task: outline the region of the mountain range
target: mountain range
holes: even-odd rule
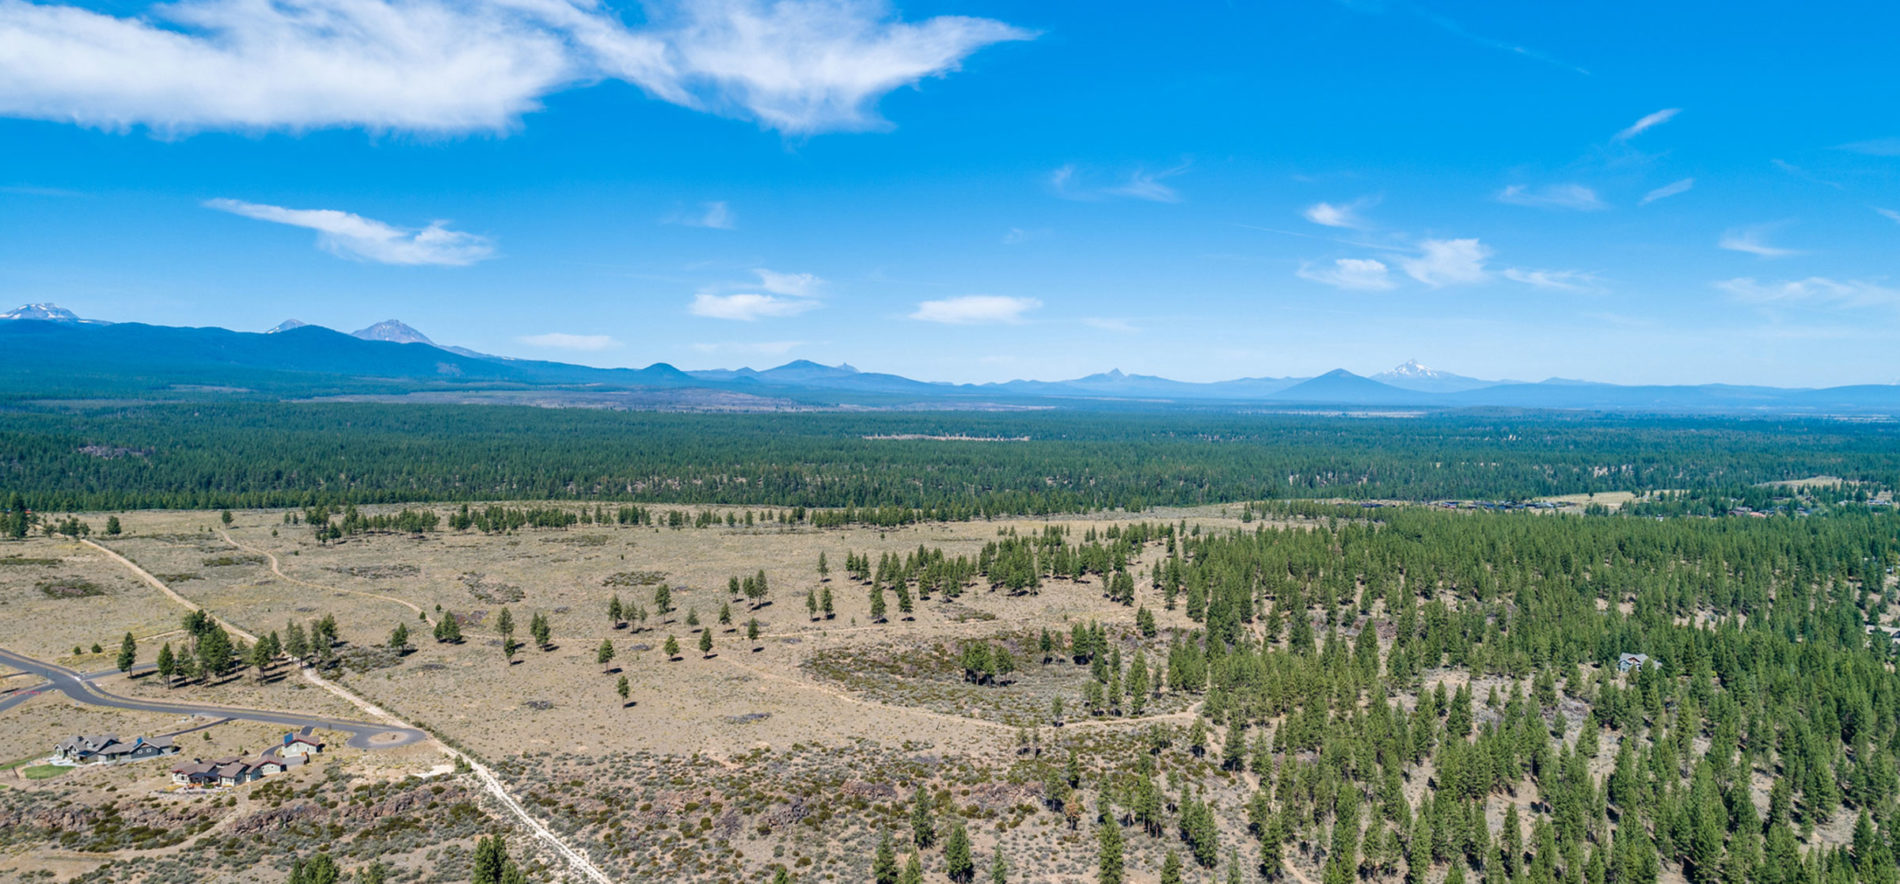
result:
[[[949,384],[799,360],[761,371],[749,368],[684,371],[662,362],[638,369],[612,369],[497,356],[436,344],[422,333],[392,318],[348,334],[290,319],[264,333],[85,320],[53,304],[32,304],[0,315],[0,398],[13,400],[118,398],[355,398],[701,410],[1065,408],[1451,409],[1494,408],[1777,414],[1900,414],[1900,385],[1867,385],[1814,389],[1724,385],[1631,386],[1558,379],[1535,383],[1483,380],[1432,369],[1412,360],[1369,378],[1337,369],[1314,377],[1255,377],[1216,382],[1186,382],[1116,370],[1068,380]]]

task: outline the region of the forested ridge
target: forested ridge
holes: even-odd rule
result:
[[[1890,488],[1900,476],[1900,426],[1832,421],[1600,417],[1542,414],[1456,414],[1397,419],[1201,413],[977,413],[698,415],[495,407],[320,403],[223,403],[8,411],[0,419],[0,488],[21,493],[38,510],[243,507],[431,501],[590,500],[826,507],[913,507],[942,519],[1285,498],[1507,499],[1600,491],[1729,487],[1829,473]],[[871,437],[952,435],[1015,441]]]

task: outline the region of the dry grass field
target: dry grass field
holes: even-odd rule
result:
[[[1088,667],[1037,661],[1038,631],[1100,621],[1124,655],[1164,653],[1168,628],[1190,625],[1139,579],[1137,603],[1157,615],[1163,636],[1144,643],[1135,628],[1136,608],[1107,600],[1101,580],[1048,580],[1034,596],[971,588],[955,599],[920,599],[908,618],[890,597],[889,622],[872,623],[868,586],[842,573],[847,553],[904,555],[922,546],[972,558],[998,534],[1064,525],[1076,535],[1121,521],[1183,521],[1216,529],[1241,524],[1221,509],[1131,516],[820,529],[762,520],[699,528],[594,525],[504,533],[367,534],[323,545],[279,511],[237,512],[227,528],[214,513],[123,513],[124,536],[97,539],[241,630],[260,635],[331,615],[345,644],[342,684],[490,763],[535,813],[620,880],[765,880],[780,863],[805,880],[859,880],[878,834],[902,834],[913,789],[930,788],[944,812],[964,815],[982,861],[999,845],[1019,868],[1013,880],[1089,880],[1095,848],[1088,825],[1074,831],[1039,802],[1042,771],[1076,748],[1085,759],[1192,721],[1189,701],[1164,694],[1136,720],[1079,714]],[[90,672],[112,668],[120,636],[132,631],[147,663],[160,642],[179,639],[183,608],[86,545],[36,538],[0,549],[0,599],[0,647]],[[363,718],[344,701],[289,676],[260,683],[253,669],[217,684],[166,688],[154,676],[102,678],[99,685],[121,695]],[[74,730],[157,728],[163,724],[43,697],[15,711],[7,744],[24,756]],[[991,639],[1016,649],[1021,672],[1001,687],[964,683],[956,655],[962,641]],[[425,772],[441,758],[418,748],[385,755],[352,751],[325,761],[346,780]],[[448,845],[405,855],[397,880],[461,880],[466,871]],[[765,572],[771,592],[758,609],[728,593],[728,579]],[[1143,838],[1130,842],[1131,881],[1152,880],[1162,857]],[[619,629],[606,615],[612,596],[647,608],[649,619]],[[523,647],[507,661],[494,625],[505,604]],[[836,617],[813,621],[805,606],[806,591],[831,589]],[[462,644],[433,642],[430,624],[451,614],[464,626]],[[100,594],[43,593],[39,584],[52,577],[89,581]],[[414,649],[400,656],[378,650],[398,623],[408,625]],[[1224,826],[1238,836],[1244,824],[1238,800],[1219,801]],[[75,802],[78,776],[32,787]],[[527,630],[535,613],[548,617],[549,647],[536,647]],[[14,838],[15,870],[29,869],[41,854]],[[1062,728],[1050,726],[1050,701],[1061,696],[1070,711]],[[676,609],[660,617],[653,594],[664,583]],[[603,640],[617,650],[610,668],[595,662]],[[1132,571],[1141,576],[1160,549],[1152,545]],[[712,629],[713,653],[698,650],[700,629]],[[221,871],[205,880],[271,880]],[[683,648],[672,660],[661,649],[671,635]],[[631,697],[624,705],[614,687],[624,674]],[[237,811],[202,809],[229,825]],[[745,625],[756,617],[762,634],[748,642]],[[820,552],[831,565],[828,580],[816,571]],[[162,881],[162,863],[141,876]],[[485,809],[482,825],[503,828]]]

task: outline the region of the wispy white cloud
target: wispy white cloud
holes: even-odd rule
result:
[[[1512,185],[1505,188],[1496,197],[1499,202],[1522,206],[1583,211],[1601,210],[1607,207],[1592,188],[1579,184],[1569,183],[1532,188],[1522,185]]]
[[[1180,202],[1182,198],[1177,189],[1162,182],[1186,172],[1190,164],[1184,163],[1173,167],[1153,172],[1143,169],[1136,169],[1114,184],[1095,184],[1084,181],[1085,173],[1074,164],[1067,164],[1052,171],[1047,180],[1050,191],[1060,198],[1081,201],[1090,201],[1114,198],[1127,198],[1166,203]]]
[[[1400,266],[1407,275],[1420,282],[1433,287],[1483,282],[1490,277],[1483,265],[1493,252],[1476,238],[1447,239],[1426,239],[1419,242],[1420,255],[1400,261]]]
[[[1680,113],[1680,108],[1666,108],[1646,115],[1613,136],[1613,141],[1626,141],[1645,131],[1667,122]]]
[[[797,315],[819,307],[821,302],[808,299],[753,293],[742,293],[725,295],[699,293],[687,308],[694,315],[707,318],[741,321],[754,321],[764,318],[779,318]]]
[[[671,214],[662,219],[664,223],[686,226],[722,230],[732,230],[737,228],[736,216],[727,201],[709,201],[700,204],[696,210],[689,212],[682,211]]]
[[[1839,145],[1836,149],[1873,156],[1881,156],[1885,157],[1900,156],[1900,137],[1884,137]]]
[[[774,294],[808,297],[814,295],[825,281],[811,273],[785,273],[759,268],[753,271],[760,279],[760,288]]]
[[[1640,201],[1639,205],[1645,205],[1685,193],[1693,188],[1696,179],[1691,177],[1678,180],[1649,191]]]
[[[319,245],[337,255],[396,265],[468,265],[494,256],[493,242],[485,237],[449,229],[440,220],[422,228],[403,228],[343,211],[324,209],[293,209],[229,199],[214,199],[203,203],[207,207],[253,219],[317,230]]]
[[[1126,334],[1138,333],[1140,329],[1127,319],[1100,317],[1086,317],[1081,320],[1083,325],[1098,330]]]
[[[589,352],[601,351],[620,347],[622,343],[608,335],[592,335],[551,332],[542,334],[523,336],[519,340],[527,345],[541,348]]]
[[[1386,264],[1375,259],[1342,258],[1334,260],[1331,266],[1316,267],[1304,263],[1295,274],[1300,278],[1346,290],[1367,291],[1389,290],[1395,286]]]
[[[1900,290],[1867,280],[1838,280],[1816,276],[1798,280],[1762,281],[1746,277],[1715,282],[1715,286],[1740,300],[1753,303],[1798,302],[1814,302],[1854,308],[1884,306],[1900,306]]]
[[[1034,298],[985,295],[971,295],[920,302],[908,318],[916,320],[945,324],[1015,324],[1024,321],[1023,314],[1041,307],[1042,302]]]
[[[1890,220],[1900,223],[1900,212],[1893,209],[1876,207],[1875,206],[1874,211]]]
[[[897,88],[957,70],[963,58],[989,44],[1034,38],[1028,31],[989,19],[949,15],[904,23],[880,0],[665,0],[648,5],[645,25],[630,28],[611,9],[587,0],[181,0],[124,18],[72,4],[0,0],[0,115],[121,129],[142,125],[170,135],[206,129],[268,130],[349,127],[442,133],[506,131],[555,91],[607,79],[625,80],[661,100],[699,110],[756,120],[764,127],[795,134],[876,127],[876,100]]]
[[[1845,190],[1844,185],[1838,182],[1822,178],[1801,167],[1775,157],[1771,162],[1775,167],[1783,172],[1811,183],[1818,184],[1838,190]]]
[[[1732,229],[1724,232],[1718,241],[1718,247],[1727,250],[1741,252],[1767,258],[1785,257],[1805,254],[1801,251],[1776,246],[1766,242],[1766,237],[1776,228],[1780,226],[1775,223]]]
[[[1537,288],[1577,292],[1589,291],[1596,288],[1597,277],[1593,274],[1583,271],[1567,270],[1539,270],[1520,268],[1507,268],[1499,272],[1507,279]]]
[[[1308,207],[1302,212],[1302,216],[1311,223],[1330,227],[1350,229],[1364,229],[1367,225],[1359,213],[1361,209],[1377,204],[1376,198],[1366,197],[1346,203],[1318,202]]]

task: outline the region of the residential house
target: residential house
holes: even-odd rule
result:
[[[1618,672],[1627,672],[1634,668],[1643,667],[1654,669],[1660,668],[1660,663],[1652,659],[1648,655],[1639,653],[1624,653],[1618,657]]]
[[[57,743],[53,757],[75,763],[110,763],[141,760],[177,753],[178,749],[170,737],[136,737],[131,742],[121,740],[115,735],[75,735]]]

